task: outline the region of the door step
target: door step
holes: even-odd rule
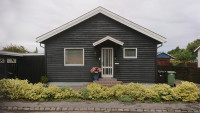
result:
[[[90,84],[95,82],[95,83],[105,86],[111,87],[118,84],[123,84],[123,82],[121,81],[117,81],[117,79],[115,78],[99,78],[99,81],[94,82],[96,81],[88,83],[86,86]]]

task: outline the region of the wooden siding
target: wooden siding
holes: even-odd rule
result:
[[[100,53],[101,47],[110,47],[110,46],[114,48],[114,56],[115,58],[114,63],[120,63],[117,65],[114,64],[114,77],[124,82],[148,82],[152,83],[156,80],[155,76],[157,72],[156,71],[156,66],[157,46],[158,42],[155,40],[128,27],[107,17],[102,14],[99,14],[71,28],[56,35],[49,39],[44,42],[46,49],[46,67],[47,75],[51,81],[62,82],[77,82],[77,81],[81,82],[92,81],[92,77],[90,73],[90,69],[95,66],[101,67],[99,57],[101,56]],[[64,66],[64,48],[84,48],[85,52],[85,62],[84,66]],[[93,47],[93,43],[98,40],[108,35],[117,39],[125,43],[123,46],[120,46],[108,41],[96,47]],[[130,47],[137,48],[138,52],[138,59],[123,59],[123,48],[132,48]]]
[[[45,74],[45,59],[44,55],[40,55],[42,56],[25,56],[18,58],[18,75],[17,77],[21,79],[26,79],[30,81],[31,83],[35,83],[40,82],[41,75],[42,76],[46,75]]]

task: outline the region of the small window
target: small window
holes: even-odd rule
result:
[[[137,58],[137,48],[124,48],[123,53],[123,57],[126,58]]]
[[[83,66],[84,64],[84,49],[82,48],[65,48],[64,51],[64,65],[67,66]]]

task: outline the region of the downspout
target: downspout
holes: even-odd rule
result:
[[[42,43],[40,43],[40,47],[44,48],[46,48],[42,46]]]

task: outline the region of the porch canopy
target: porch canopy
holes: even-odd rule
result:
[[[114,38],[110,36],[107,36],[93,43],[93,46],[96,46],[104,42],[109,40],[110,41],[111,41],[119,45],[123,46],[124,42],[121,41]]]

